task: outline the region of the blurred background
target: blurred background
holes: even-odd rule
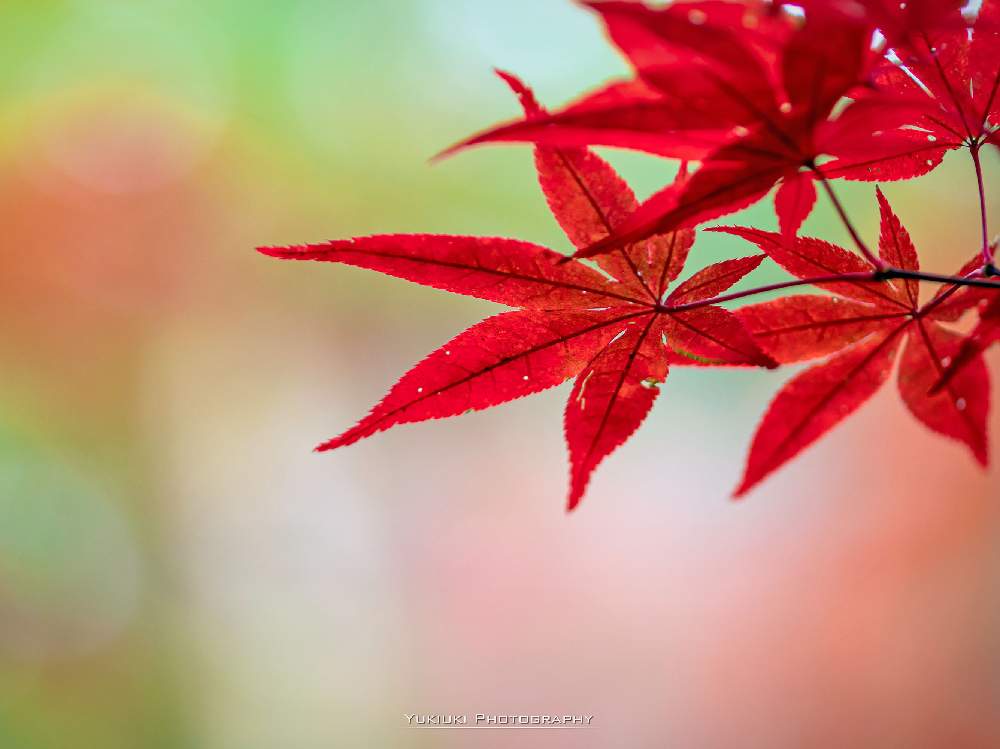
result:
[[[0,5],[0,310],[0,746],[18,749],[315,749],[331,747],[995,747],[1000,738],[1000,475],[980,472],[963,449],[919,427],[890,386],[846,424],[739,504],[730,501],[756,421],[789,373],[675,371],[645,429],[600,469],[579,512],[563,513],[567,471],[560,414],[569,386],[488,412],[401,428],[332,455],[310,450],[360,417],[409,365],[496,307],[354,269],[265,259],[252,248],[383,232],[439,232],[513,236],[568,250],[533,181],[529,148],[478,149],[431,168],[427,158],[464,135],[517,113],[516,102],[490,72],[497,65],[522,74],[551,106],[626,70],[588,14],[565,0],[328,0],[160,2],[5,0]],[[930,269],[952,272],[976,251],[978,218],[969,163],[956,153],[929,179],[885,187]],[[405,729],[404,713],[592,713],[594,729],[574,732],[430,732]],[[668,180],[675,166],[636,154],[609,154],[643,197]],[[851,210],[870,237],[877,228],[872,185],[843,185]],[[732,237],[702,235],[695,255],[702,265],[749,250]],[[805,231],[847,243],[825,205]],[[999,221],[1000,169],[990,153],[991,207]],[[764,203],[738,220],[774,226]],[[753,282],[782,279],[778,271],[762,270]]]

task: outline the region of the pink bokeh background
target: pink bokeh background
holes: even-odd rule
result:
[[[978,469],[963,449],[922,429],[889,386],[858,414],[739,504],[730,500],[755,423],[789,372],[674,371],[644,430],[600,469],[579,512],[564,513],[567,472],[560,413],[569,386],[495,410],[396,430],[334,454],[316,456],[310,448],[360,417],[411,363],[496,307],[353,269],[280,262],[256,255],[252,247],[381,232],[423,231],[514,236],[568,249],[534,184],[529,150],[516,147],[475,151],[431,168],[426,158],[456,139],[517,110],[489,69],[498,64],[522,74],[554,105],[623,70],[590,16],[565,0],[239,3],[216,0],[198,5],[12,1],[0,9],[9,44],[0,96],[0,312],[0,745],[29,749],[72,746],[320,749],[328,747],[995,747],[1000,739],[1000,477]],[[978,230],[972,169],[955,155],[930,178],[884,187],[931,270],[951,272],[975,250]],[[593,729],[577,731],[423,731],[405,728],[404,713],[593,713]],[[669,163],[613,152],[609,156],[645,196],[670,176]],[[872,185],[844,186],[852,213],[870,237],[877,227]],[[705,263],[746,251],[735,239],[704,235],[694,255]],[[846,241],[823,206],[804,232]],[[989,155],[991,212],[998,208],[1000,169]],[[763,205],[738,218],[769,227],[774,219]]]

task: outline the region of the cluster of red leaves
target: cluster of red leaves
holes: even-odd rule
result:
[[[968,292],[947,296],[944,287],[928,302],[920,304],[918,281],[901,280],[878,284],[834,282],[822,285],[836,296],[795,295],[742,308],[737,314],[763,347],[782,365],[828,356],[824,362],[799,374],[779,392],[762,421],[751,447],[743,482],[736,494],[742,494],[843,420],[877,392],[891,373],[898,351],[903,348],[897,383],[903,401],[914,416],[932,430],[965,443],[982,466],[988,463],[987,421],[991,387],[983,358],[975,356],[933,396],[929,394],[963,345],[962,337],[941,324],[954,322],[981,301],[980,293]],[[804,278],[815,276],[817,269],[836,269],[840,272],[854,272],[864,263],[856,255],[834,245],[806,237],[784,242],[780,235],[752,229],[722,227],[715,230],[729,232],[756,244],[789,273]],[[879,248],[881,259],[894,267],[919,271],[918,255],[908,234],[879,190],[878,194],[882,220]],[[980,253],[958,275],[981,263]]]
[[[529,118],[497,127],[459,144],[456,149],[487,142],[528,141],[556,145],[609,145],[702,161],[702,167],[679,196],[668,190],[648,200],[614,236],[595,243],[578,254],[586,257],[605,251],[618,241],[697,224],[739,210],[762,198],[780,181],[775,201],[783,232],[793,234],[809,214],[816,199],[814,177],[883,181],[910,179],[932,171],[950,148],[980,145],[994,135],[990,121],[1000,114],[997,80],[998,39],[994,19],[999,4],[987,0],[976,24],[969,29],[960,13],[961,2],[898,3],[879,0],[865,2],[826,0],[806,4],[816,15],[807,22],[793,14],[763,12],[763,5],[751,2],[680,2],[658,10],[636,2],[584,2],[601,15],[612,38],[637,72],[634,80],[615,82],[544,118]],[[891,57],[872,51],[873,32],[880,23],[892,30],[892,37],[915,41],[919,46],[894,48]]]
[[[980,279],[980,287],[942,285],[933,299],[920,303],[918,253],[881,191],[876,192],[883,221],[877,258],[848,224],[863,256],[797,233],[816,202],[818,183],[832,195],[831,179],[887,181],[915,178],[936,169],[947,151],[966,147],[974,156],[981,187],[980,149],[1000,143],[1000,1],[986,0],[972,21],[957,0],[800,0],[796,3],[708,0],[652,8],[640,2],[581,0],[598,15],[634,70],[633,78],[613,82],[554,112],[545,111],[522,81],[500,73],[521,100],[525,116],[468,139],[447,153],[484,142],[533,142],[539,181],[552,212],[577,250],[571,259],[540,246],[508,239],[419,235],[386,235],[260,251],[278,258],[346,263],[517,308],[475,325],[420,362],[355,426],[319,448],[334,449],[399,424],[455,415],[522,397],[576,378],[564,416],[571,463],[570,508],[579,503],[594,468],[641,425],[672,365],[769,367],[822,358],[787,384],[766,413],[751,447],[740,495],[814,442],[870,398],[888,378],[901,350],[898,389],[910,412],[930,429],[964,443],[984,466],[988,460],[989,379],[981,353],[1000,338],[1000,292],[981,284],[994,271],[986,245],[952,280]],[[669,292],[695,243],[694,226],[752,205],[774,189],[779,232],[717,226],[754,244],[765,253],[709,265]],[[620,176],[588,146],[624,147],[701,164],[640,205]],[[768,258],[833,295],[794,295],[730,311],[718,305],[756,292],[724,293]],[[977,328],[965,338],[947,326],[974,309],[981,315]]]
[[[322,451],[346,445],[397,424],[451,416],[513,400],[577,378],[566,407],[565,429],[572,462],[570,508],[580,501],[592,470],[642,424],[667,376],[669,364],[701,361],[740,365],[777,366],[754,341],[733,313],[712,304],[679,311],[672,307],[696,304],[724,292],[760,265],[764,254],[710,265],[667,294],[669,285],[681,274],[696,237],[691,229],[651,237],[598,258],[603,274],[580,261],[559,263],[563,256],[547,248],[507,239],[446,236],[378,236],[288,248],[262,248],[263,252],[280,258],[339,262],[372,269],[415,282],[520,308],[475,325],[418,363],[358,425],[320,447]],[[609,164],[586,149],[540,148],[535,152],[539,180],[552,212],[575,247],[584,247],[614,231],[638,208],[634,193]],[[530,91],[512,76],[504,74],[532,118],[541,112]]]

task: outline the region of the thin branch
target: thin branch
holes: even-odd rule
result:
[[[862,239],[851,221],[828,179],[819,167],[811,164],[810,169],[815,173],[836,210],[841,220],[858,249],[868,262],[878,271],[883,272],[890,269],[887,265],[871,251]]]
[[[1000,291],[1000,282],[984,278],[972,277],[951,276],[920,271],[912,271],[901,269],[891,268],[878,275],[882,279],[891,279],[895,278],[910,279],[932,283],[945,284],[962,287],[966,286],[971,287],[994,289]]]
[[[828,275],[782,282],[740,292],[736,292],[704,300],[674,306],[667,304],[663,309],[670,312],[677,312],[693,310],[725,302],[733,301],[765,293],[801,286],[840,282],[881,282],[885,280],[876,272],[866,273],[859,273]]]
[[[665,304],[656,309],[665,312],[683,312],[781,290],[809,285],[817,285],[835,283],[882,283],[894,278],[912,279],[932,283],[952,285],[955,290],[962,287],[990,288],[1000,292],[1000,282],[983,279],[975,274],[964,277],[888,268],[884,271],[879,271],[828,275],[783,282],[732,293],[694,302],[677,305]],[[948,296],[936,300],[938,304],[944,301]],[[949,290],[948,297],[954,292]],[[920,312],[927,312],[926,308]]]
[[[958,284],[953,284],[940,295],[923,305],[919,310],[919,316],[926,316],[931,312],[949,299],[963,287]],[[975,270],[968,274],[965,278],[969,279],[980,278],[984,275],[982,270]]]
[[[997,270],[994,264],[995,260],[991,250],[988,225],[987,208],[984,177],[980,154],[981,144],[975,143],[970,149],[976,172],[980,204],[982,239],[982,251],[984,262],[985,275],[989,276],[998,275]]]

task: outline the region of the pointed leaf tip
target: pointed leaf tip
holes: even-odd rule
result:
[[[254,249],[262,255],[279,259],[301,259],[308,248],[297,246],[259,246]]]
[[[748,454],[743,480],[735,495],[741,496],[815,443],[872,397],[889,377],[899,345],[898,330],[887,335],[875,336],[799,374],[785,385],[774,398],[759,425]]]
[[[321,443],[313,448],[313,452],[320,453],[330,452],[340,448],[349,446],[370,435],[363,430],[364,423],[362,422],[335,437],[329,439]]]
[[[454,144],[434,154],[428,158],[427,163],[432,166],[436,165],[454,155],[472,144],[466,140]]]
[[[526,119],[542,116],[546,114],[546,110],[539,103],[531,87],[515,74],[498,67],[494,67],[493,71],[512,91],[518,98],[524,111]],[[493,133],[497,130],[524,122],[526,120],[514,120],[462,140],[446,148],[430,157],[427,163],[434,165],[468,148],[483,144],[489,140],[486,136]]]
[[[595,471],[602,462],[630,439],[646,418],[659,395],[659,387],[650,387],[649,382],[662,383],[667,379],[668,365],[664,357],[660,331],[654,329],[657,323],[656,315],[648,315],[642,329],[638,324],[622,332],[621,336],[611,342],[580,372],[566,405],[564,416],[564,432],[570,457],[570,485],[568,506],[571,511],[580,503]]]
[[[521,78],[514,74],[499,68],[494,68],[494,72],[500,79],[506,83],[511,90],[518,98],[527,117],[543,114],[544,110],[539,103],[532,89]]]
[[[501,137],[497,134],[513,130],[519,126],[523,126],[527,121],[523,118],[511,120],[466,138],[444,149],[431,157],[428,161],[432,166],[462,151],[489,143],[506,143],[531,142],[523,138],[513,137]]]

